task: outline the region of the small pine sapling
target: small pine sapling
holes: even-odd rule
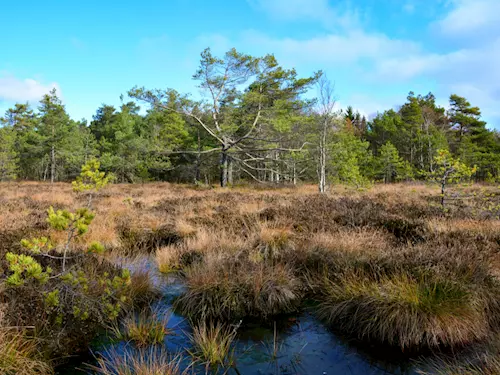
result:
[[[438,182],[441,186],[441,204],[443,208],[445,204],[445,198],[446,188],[448,184],[456,183],[465,179],[469,179],[476,171],[476,167],[469,167],[457,158],[453,158],[449,151],[445,149],[439,149],[434,159],[435,167],[434,171],[427,174],[427,177],[431,180]]]
[[[86,164],[82,166],[80,175],[72,183],[73,191],[78,193],[82,193],[86,192],[88,196],[87,208],[91,209],[93,194],[97,192],[104,187],[113,180],[113,174],[107,174],[104,172],[99,171],[100,166],[100,162],[96,159],[90,159]]]
[[[93,282],[85,272],[77,266],[67,268],[67,259],[84,256],[89,253],[100,254],[104,252],[104,246],[98,242],[93,242],[87,247],[86,252],[69,256],[73,242],[86,233],[95,216],[90,210],[93,194],[107,185],[112,178],[99,170],[99,162],[92,160],[82,167],[82,173],[73,183],[74,192],[89,192],[87,207],[80,208],[73,212],[66,210],[54,210],[53,206],[47,210],[48,216],[47,221],[52,229],[66,233],[66,240],[59,244],[53,244],[48,237],[42,237],[22,240],[21,244],[23,248],[35,256],[47,257],[56,261],[61,261],[61,273],[51,276],[53,270],[49,267],[43,268],[41,264],[32,256],[21,254],[8,253],[6,257],[9,267],[10,274],[6,281],[7,285],[14,287],[23,285],[26,281],[33,280],[38,281],[40,285],[46,284],[50,279],[58,278],[65,286],[65,295],[72,291],[73,310],[71,315],[81,320],[86,320],[89,316],[85,301],[87,293],[92,293],[88,285]],[[131,281],[129,270],[123,270],[121,274],[111,278],[107,272],[94,281],[102,288],[100,306],[109,319],[115,319],[121,310],[122,305],[127,299],[126,293]],[[62,322],[63,316],[59,289],[56,288],[43,291],[45,308],[47,312],[54,313],[58,312],[56,322]],[[55,248],[59,252],[52,252]]]

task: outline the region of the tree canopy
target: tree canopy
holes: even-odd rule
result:
[[[500,135],[488,128],[479,108],[460,95],[450,94],[448,108],[439,107],[433,94],[418,95],[411,91],[399,107],[386,110],[368,118],[350,105],[344,110],[336,110],[334,86],[321,72],[301,78],[295,70],[282,67],[273,55],[256,57],[231,49],[222,57],[215,56],[209,48],[201,53],[199,65],[192,77],[203,94],[198,98],[171,88],[152,89],[137,86],[128,91],[129,99],[122,97],[119,108],[104,103],[97,110],[91,121],[71,119],[55,89],[44,95],[36,109],[26,103],[17,103],[0,118],[0,177],[2,181],[16,179],[59,181],[71,180],[79,174],[81,165],[98,158],[102,171],[113,174],[118,182],[134,182],[151,180],[229,185],[244,181],[255,181],[278,184],[317,181],[322,192],[329,183],[344,183],[360,186],[370,182],[392,182],[413,179],[426,179],[441,173],[442,165],[440,157],[444,153],[472,171],[475,181],[500,180]],[[319,88],[316,99],[312,94],[315,85]]]

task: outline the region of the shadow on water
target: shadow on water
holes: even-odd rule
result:
[[[403,375],[412,375],[416,374],[409,360],[399,352],[384,347],[367,345],[347,340],[329,330],[310,313],[305,312],[297,316],[288,316],[279,318],[274,325],[250,324],[240,327],[236,341],[236,362],[237,372],[232,369],[229,373],[244,375],[251,374],[274,375],[317,374],[340,375],[380,375],[384,374]],[[191,331],[188,321],[182,317],[172,312],[172,303],[174,298],[183,292],[184,286],[178,277],[161,275],[151,259],[145,258],[140,262],[135,262],[131,265],[123,264],[132,270],[137,267],[143,267],[149,270],[151,279],[156,288],[161,291],[162,297],[153,304],[153,309],[161,314],[171,314],[167,327],[173,333],[166,335],[162,348],[173,354],[184,352],[191,347],[187,336]],[[132,355],[137,350],[133,344],[125,341],[111,342],[104,333],[93,342],[89,353],[69,360],[67,364],[56,371],[57,375],[93,374],[86,369],[86,364],[96,364],[94,356],[106,356],[110,349],[121,355]],[[188,373],[205,374],[205,368],[195,369]],[[183,366],[187,367],[189,363],[187,359]]]

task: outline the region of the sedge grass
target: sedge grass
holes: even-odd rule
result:
[[[211,323],[203,322],[193,328],[193,333],[189,336],[193,347],[188,351],[195,363],[199,363],[206,366],[206,368],[228,368],[234,365],[234,342],[237,331],[237,327],[226,326],[221,323]]]
[[[123,322],[123,329],[121,330],[114,329],[113,332],[118,339],[124,339],[132,341],[137,347],[145,347],[149,345],[160,344],[164,341],[165,336],[171,332],[167,327],[170,317],[170,313],[163,314],[161,315],[155,312],[151,313],[147,309],[137,314],[130,315],[125,318]]]
[[[104,375],[181,375],[187,372],[181,370],[182,357],[179,355],[172,355],[161,348],[155,347],[147,349],[141,349],[137,351],[121,353],[115,349],[110,349],[97,359],[97,365],[88,367],[97,374]]]
[[[331,325],[355,335],[362,339],[384,342],[404,348],[413,347],[436,347],[440,345],[450,346],[463,345],[486,338],[489,332],[489,321],[485,314],[485,305],[480,297],[456,282],[425,277],[418,279],[405,273],[394,275],[384,275],[375,279],[363,274],[353,274],[334,282],[327,279],[322,282],[322,300],[318,310],[320,317]]]

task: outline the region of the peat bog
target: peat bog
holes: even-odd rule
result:
[[[137,185],[111,185],[94,194],[92,211],[95,216],[86,233],[73,242],[68,266],[82,271],[69,282],[50,277],[44,285],[33,279],[15,287],[4,281],[13,273],[5,254],[28,254],[19,241],[35,237],[59,241],[61,234],[47,225],[47,208],[74,210],[84,205],[87,197],[73,193],[70,184],[0,183],[0,255],[3,277],[1,306],[0,365],[6,374],[141,374],[222,373],[247,374],[417,374],[499,374],[500,283],[500,191],[496,186],[476,185],[454,187],[457,199],[441,208],[439,188],[422,184],[380,185],[361,191],[339,187],[324,195],[317,194],[315,186],[257,189],[253,187],[207,189],[164,183]],[[31,255],[56,276],[60,270],[57,260]],[[98,241],[106,251],[77,256]],[[111,296],[118,299],[111,310],[102,309],[103,301],[110,304]],[[58,289],[57,305],[50,291]]]

